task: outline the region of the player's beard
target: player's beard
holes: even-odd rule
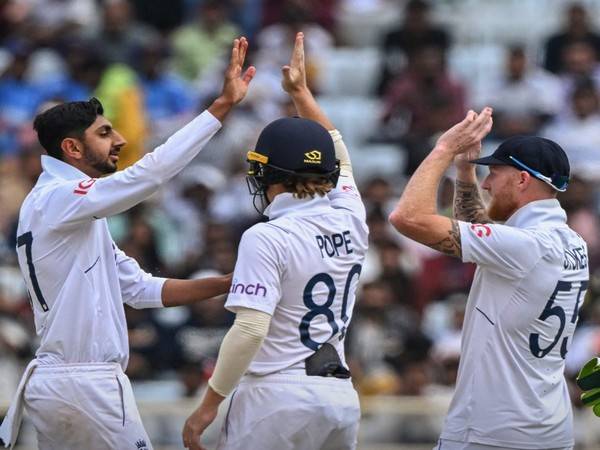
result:
[[[518,208],[518,203],[516,199],[515,194],[507,189],[505,192],[500,192],[493,196],[487,208],[487,214],[492,221],[505,222]]]
[[[112,161],[110,157],[112,154],[119,153],[113,149],[105,156],[100,154],[92,149],[88,145],[84,143],[84,154],[83,154],[86,164],[94,169],[101,174],[104,175],[113,173],[117,171],[117,163]]]

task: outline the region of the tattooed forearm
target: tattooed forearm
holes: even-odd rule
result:
[[[462,250],[461,241],[460,228],[456,220],[452,220],[452,226],[451,230],[448,230],[448,236],[437,243],[427,244],[432,248],[436,250],[440,251],[450,256],[462,257]]]
[[[485,206],[481,198],[478,187],[475,183],[472,183],[456,180],[455,185],[454,207],[453,212],[455,218],[462,221],[466,221],[472,223],[492,223],[485,210]]]

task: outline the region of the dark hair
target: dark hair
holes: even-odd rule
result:
[[[76,137],[81,139],[85,131],[96,119],[98,115],[102,115],[104,111],[103,106],[97,98],[92,98],[88,101],[82,101],[62,103],[47,110],[37,115],[34,120],[33,127],[37,133],[39,142],[49,155],[62,161],[62,155],[61,142],[67,137]]]

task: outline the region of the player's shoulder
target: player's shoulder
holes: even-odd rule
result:
[[[282,221],[274,220],[275,221],[262,222],[255,224],[243,232],[242,240],[247,243],[260,243],[264,245],[283,244],[288,238],[289,233],[287,224],[282,223]]]

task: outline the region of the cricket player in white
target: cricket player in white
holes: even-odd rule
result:
[[[491,109],[485,108],[479,115],[470,110],[464,121],[456,125],[441,136],[432,151],[413,175],[389,220],[403,234],[442,252],[478,264],[467,305],[463,328],[461,356],[455,393],[436,450],[572,449],[574,444],[571,405],[564,376],[564,359],[578,319],[578,312],[584,298],[589,279],[586,242],[566,225],[566,214],[556,198],[556,192],[566,190],[569,177],[569,162],[563,150],[554,142],[534,136],[517,136],[504,141],[491,156],[478,159],[482,139],[492,127]],[[454,160],[458,169],[455,193],[454,220],[437,214],[436,193],[441,176]],[[491,201],[487,211],[480,196],[474,167],[472,163],[488,165],[491,171],[481,185],[490,195]]]
[[[148,197],[186,166],[221,127],[221,122],[233,106],[243,99],[255,71],[253,67],[241,73],[248,44],[244,38],[234,40],[230,64],[225,75],[222,94],[208,109],[131,167],[102,178],[116,171],[119,151],[126,142],[102,114],[102,105],[95,99],[58,105],[39,115],[34,123],[40,141],[50,156],[42,156],[43,173],[22,205],[19,219],[17,245],[18,260],[30,294],[37,332],[41,342],[35,358],[26,370],[8,414],[0,430],[0,437],[8,447],[15,444],[24,404],[37,432],[39,448],[43,450],[87,449],[110,450],[118,449],[147,450],[152,448],[139,416],[128,378],[123,373],[127,366],[129,352],[123,303],[139,308],[183,305],[227,292],[230,285],[230,276],[193,280],[167,280],[144,273],[135,261],[118,249],[109,233],[106,217],[125,211]]]
[[[301,118],[284,118],[269,124],[260,135],[254,152],[247,154],[251,165],[249,180],[253,185],[255,194],[264,195],[269,204],[264,212],[270,221],[252,226],[242,237],[233,283],[225,306],[236,313],[236,321],[222,342],[215,370],[200,406],[188,419],[183,430],[183,444],[189,449],[201,449],[200,437],[205,428],[213,421],[219,404],[235,388],[218,445],[218,449],[339,450],[356,448],[360,410],[357,394],[352,385],[344,356],[344,339],[354,306],[355,293],[368,243],[368,231],[365,221],[365,210],[353,179],[349,156],[340,135],[320,109],[306,85],[304,65],[303,34],[297,33],[291,64],[283,67],[283,87],[290,95]]]

